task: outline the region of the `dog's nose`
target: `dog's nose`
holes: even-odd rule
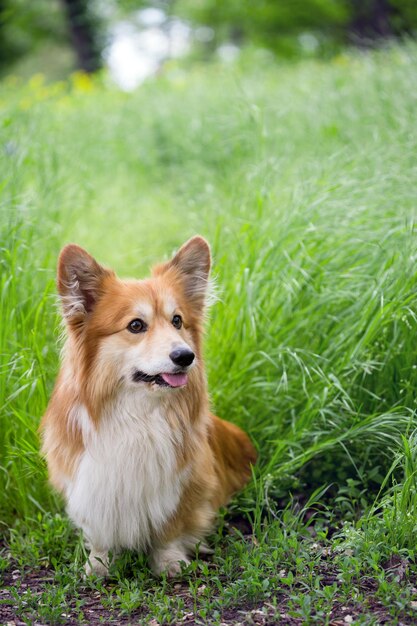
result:
[[[195,355],[190,349],[186,348],[179,348],[172,351],[169,356],[172,361],[177,365],[185,367],[190,365],[194,361]]]

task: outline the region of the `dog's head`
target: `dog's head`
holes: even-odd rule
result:
[[[121,280],[110,270],[103,267],[83,249],[73,244],[67,245],[60,254],[58,266],[58,290],[61,298],[64,318],[68,329],[72,359],[81,370],[74,375],[82,376],[86,385],[100,390],[100,395],[110,393],[119,385],[147,390],[151,393],[184,387],[201,357],[201,335],[211,261],[208,243],[202,237],[196,236],[186,242],[171,260],[154,268],[151,278],[143,280]]]

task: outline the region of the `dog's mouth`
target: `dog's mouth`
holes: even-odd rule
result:
[[[141,371],[137,370],[133,376],[133,382],[143,382],[157,385],[163,387],[168,387],[175,388],[182,387],[186,385],[188,381],[188,377],[186,373],[182,372],[172,373],[162,373],[155,375],[149,375]]]

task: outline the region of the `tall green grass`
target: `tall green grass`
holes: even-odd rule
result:
[[[68,85],[44,85],[39,77],[22,86],[10,79],[0,86],[2,163],[1,203],[0,444],[0,511],[3,524],[60,506],[46,484],[45,468],[39,456],[37,428],[58,368],[58,321],[54,291],[55,260],[61,246],[74,240],[125,276],[144,276],[152,263],[167,255],[197,231],[211,240],[220,295],[207,328],[206,356],[214,410],[248,429],[260,449],[258,477],[273,498],[288,493],[288,489],[309,490],[331,483],[342,485],[352,476],[365,486],[377,488],[416,427],[416,263],[417,96],[413,87],[417,77],[417,47],[412,44],[369,54],[349,53],[330,62],[308,61],[296,65],[272,64],[261,56],[244,58],[238,67],[203,66],[190,71],[174,65],[130,95],[76,76]]]

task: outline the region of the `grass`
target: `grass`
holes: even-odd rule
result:
[[[12,610],[29,624],[35,614],[44,623],[97,623],[120,619],[177,623],[273,620],[288,623],[344,623],[347,614],[358,624],[415,622],[415,557],[417,441],[416,390],[416,164],[417,134],[416,107],[417,47],[411,43],[368,54],[347,53],[332,60],[275,65],[261,55],[249,55],[232,69],[216,65],[190,68],[174,65],[132,94],[119,93],[102,82],[75,74],[68,83],[45,84],[39,75],[24,84],[11,77],[0,84],[2,164],[1,198],[0,353],[0,521],[4,539],[0,562],[6,584],[0,611]],[[212,561],[194,560],[182,582],[154,581],[143,558],[126,553],[114,567],[112,583],[80,580],[83,546],[64,516],[62,504],[47,486],[45,466],[39,456],[37,427],[49,397],[58,364],[59,332],[54,283],[56,257],[64,242],[76,241],[123,275],[139,276],[197,231],[211,240],[220,295],[207,328],[206,353],[213,406],[220,415],[245,427],[261,452],[253,483],[234,501],[211,540],[216,551]]]

